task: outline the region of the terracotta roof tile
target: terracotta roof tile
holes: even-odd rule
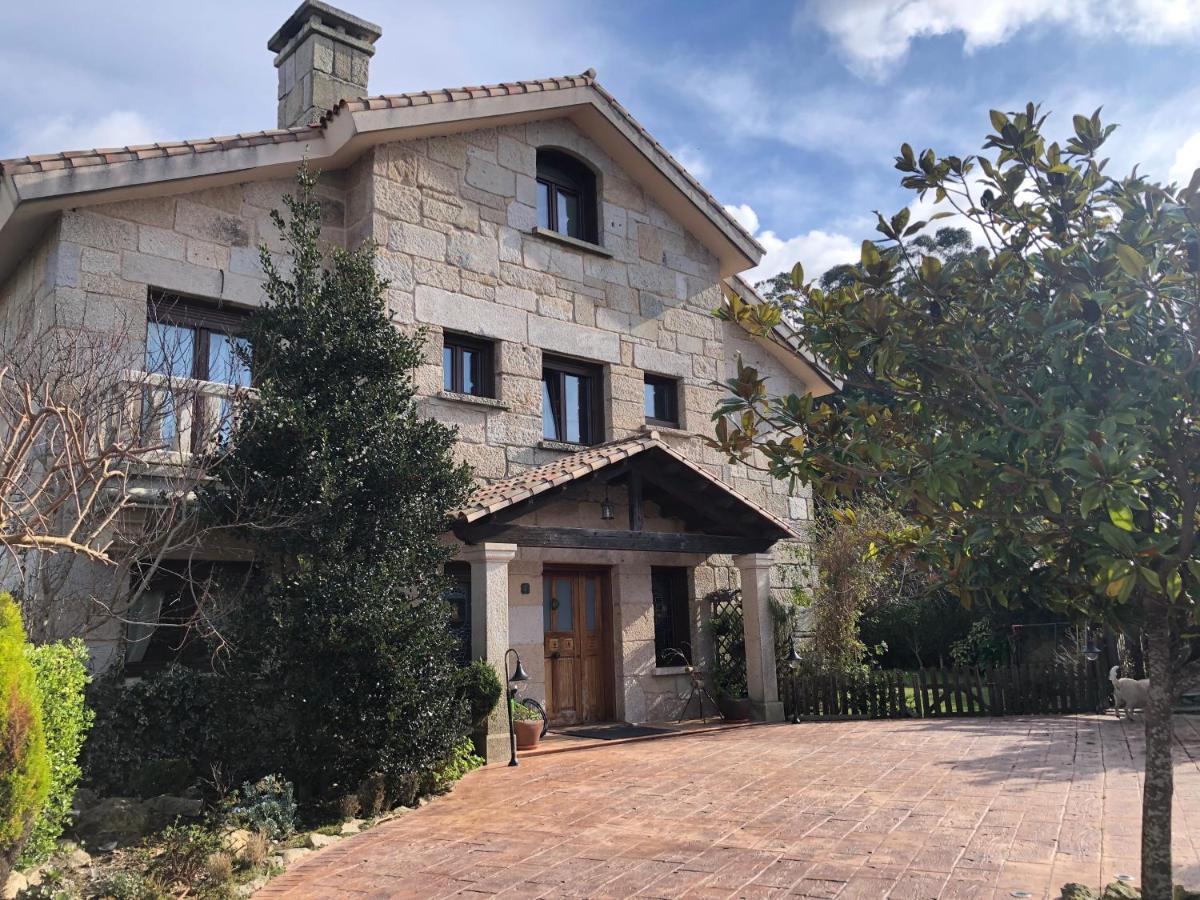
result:
[[[789,536],[795,536],[790,526],[748,498],[740,494],[704,468],[695,464],[674,450],[659,438],[657,432],[652,432],[586,448],[541,466],[530,469],[511,477],[486,484],[476,489],[466,504],[451,513],[451,517],[463,524],[473,523],[552,489],[584,477],[594,472],[651,449],[662,451],[706,480],[718,486]]]
[[[268,143],[283,143],[315,138],[323,132],[321,126],[304,126],[291,129],[277,129],[184,141],[170,141],[122,147],[64,151],[56,154],[40,154],[0,161],[0,174],[14,175],[106,164],[113,164],[132,161],[232,149]]]

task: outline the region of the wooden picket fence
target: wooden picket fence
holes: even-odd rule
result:
[[[790,677],[788,712],[803,718],[885,718],[1062,714],[1100,711],[1109,702],[1096,667],[1082,664],[1073,668],[1059,665],[1029,665],[982,669],[966,668],[921,670],[914,672],[879,670],[860,676],[825,674],[797,674]]]

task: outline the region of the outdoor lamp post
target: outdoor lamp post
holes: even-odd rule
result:
[[[1087,638],[1085,646],[1082,652],[1086,659],[1090,662],[1094,662],[1100,657],[1100,648],[1096,646],[1091,628],[1087,627]]]
[[[512,704],[519,688],[513,685],[513,681],[518,684],[529,680],[529,676],[524,669],[519,655],[515,649],[509,648],[506,652],[504,658],[506,681],[506,704],[510,736],[510,759],[509,766],[517,766],[515,734],[512,712]],[[516,660],[515,670],[509,675],[508,654],[513,654]]]
[[[797,652],[794,639],[790,643],[788,654],[786,658],[786,663],[791,674],[792,702],[793,709],[792,722],[797,725],[800,721],[795,685],[795,681],[801,662],[801,658]]]

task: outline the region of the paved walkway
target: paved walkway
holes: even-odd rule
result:
[[[1141,725],[1121,722],[1099,717],[850,722],[765,726],[530,758],[518,768],[490,767],[467,776],[451,795],[308,858],[259,893],[262,898],[428,898],[449,896],[690,898],[799,896],[819,898],[1008,898],[1015,890],[1052,898],[1068,880],[1097,884],[1121,873],[1138,874]],[[1184,719],[1178,723],[1176,846],[1177,879],[1200,888],[1200,719]]]

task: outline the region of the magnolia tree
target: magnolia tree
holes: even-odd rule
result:
[[[1141,882],[1147,898],[1171,897],[1172,702],[1184,640],[1194,626],[1200,583],[1197,512],[1200,493],[1200,171],[1186,187],[1159,185],[1136,172],[1120,179],[1107,174],[1101,149],[1115,126],[1102,124],[1098,114],[1074,117],[1074,133],[1061,144],[1044,135],[1045,117],[1032,105],[1017,113],[993,112],[983,155],[962,158],[902,147],[896,162],[904,186],[942,209],[934,217],[960,216],[980,238],[975,252],[943,263],[914,244],[929,222],[913,221],[907,209],[877,222],[882,241],[865,242],[853,276],[830,290],[806,281],[800,265],[792,273],[792,292],[757,306],[731,296],[722,314],[764,331],[786,316],[797,321],[815,353],[847,387],[839,397],[773,396],[756,370],[741,365],[716,416],[716,444],[734,458],[761,449],[775,477],[808,480],[820,494],[849,496],[865,488],[882,491],[912,525],[889,536],[889,550],[915,560],[965,603],[1042,604],[1078,620],[1141,629],[1149,646]]]

